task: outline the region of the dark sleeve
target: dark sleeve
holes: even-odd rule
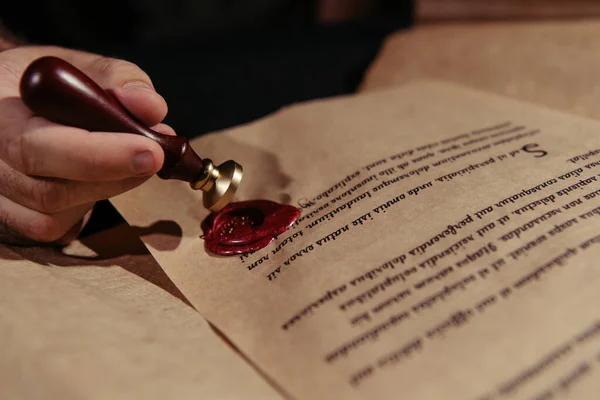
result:
[[[0,18],[5,26],[14,33],[32,42],[40,44],[53,44],[76,48],[127,44],[140,45],[177,40],[184,40],[189,37],[218,37],[238,32],[257,31],[312,23],[314,16],[314,0],[115,0],[90,1],[69,0],[24,0],[19,1],[8,1],[0,7]]]

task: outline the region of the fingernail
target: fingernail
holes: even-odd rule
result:
[[[152,153],[149,151],[145,151],[134,156],[133,163],[133,169],[136,174],[147,174],[154,169],[154,159]]]
[[[130,81],[123,85],[123,89],[129,89],[133,88],[134,89],[142,89],[154,91],[152,87],[147,83],[143,81]]]

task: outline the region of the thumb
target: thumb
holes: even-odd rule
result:
[[[150,126],[156,125],[164,119],[168,110],[166,102],[155,90],[152,82],[149,76],[135,64],[124,60],[96,56],[81,69],[103,88],[111,91],[126,108],[143,123]]]

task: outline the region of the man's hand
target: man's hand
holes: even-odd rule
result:
[[[42,56],[53,55],[64,59],[83,71],[105,89],[111,89],[121,103],[143,123],[164,134],[175,134],[170,127],[160,123],[167,113],[167,105],[163,98],[155,92],[148,76],[134,64],[93,54],[54,47],[24,46],[0,52],[0,241],[12,243],[47,243],[66,244],[77,236],[86,217],[96,201],[106,199],[136,187],[151,177],[162,167],[164,154],[160,146],[152,140],[137,135],[120,133],[92,132],[56,124],[35,116],[21,101],[19,95],[19,82],[23,72],[31,62]]]

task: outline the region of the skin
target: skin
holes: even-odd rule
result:
[[[21,46],[0,51],[0,241],[13,244],[66,244],[76,238],[97,201],[115,196],[132,189],[145,182],[162,167],[164,156],[162,149],[154,141],[138,135],[89,131],[55,124],[33,115],[20,99],[18,86],[22,73],[30,63],[41,56],[52,55],[62,58],[79,68],[106,89],[112,89],[122,104],[143,123],[164,134],[176,135],[171,128],[161,123],[167,113],[167,103],[155,90],[149,77],[139,68],[130,62],[103,57],[99,55],[56,47]]]

